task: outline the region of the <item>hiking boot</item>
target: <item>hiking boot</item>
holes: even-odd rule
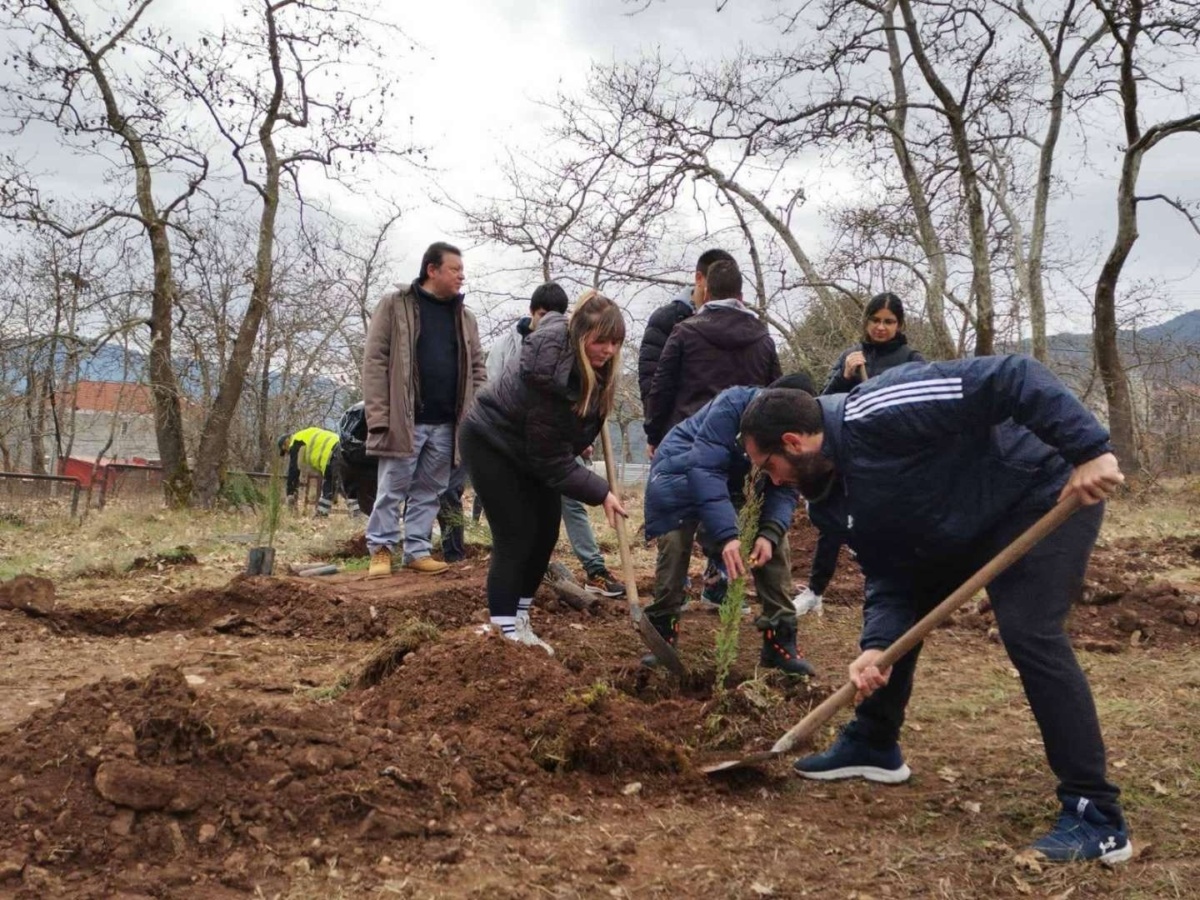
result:
[[[447,571],[449,567],[446,563],[435,559],[429,556],[426,556],[412,560],[405,565],[405,569],[424,575],[434,575],[441,574]]]
[[[781,620],[773,624],[767,624],[762,628],[763,644],[760,656],[760,667],[779,669],[789,674],[810,677],[816,674],[814,668],[803,659],[796,646],[796,627],[794,622]]]
[[[665,642],[673,648],[677,646],[679,630],[679,615],[667,615],[665,616],[647,616],[648,620]],[[662,664],[653,653],[648,653],[642,657],[640,661],[642,665],[651,668],[656,668]]]
[[[387,547],[382,547],[371,553],[368,576],[373,578],[390,576],[392,573],[392,553]]]
[[[801,777],[817,780],[837,780],[857,777],[882,784],[898,784],[908,780],[912,772],[904,762],[898,743],[893,743],[886,748],[877,748],[864,741],[848,735],[843,731],[833,745],[824,752],[797,760],[792,766]]]
[[[1120,814],[1108,815],[1102,812],[1087,798],[1068,796],[1063,798],[1063,808],[1055,825],[1050,832],[1034,843],[1031,849],[1048,861],[1063,862],[1098,860],[1107,865],[1113,865],[1130,860],[1134,852],[1128,836],[1126,824]]]
[[[823,614],[823,599],[822,595],[814,593],[810,588],[806,587],[802,592],[796,595],[792,602],[797,616],[801,616],[814,611],[818,617]]]
[[[588,574],[585,584],[585,589],[589,592],[612,598],[623,596],[626,591],[625,585],[614,578],[606,568]]]
[[[525,645],[539,647],[553,657],[554,651],[550,645],[538,637],[533,631],[528,616],[517,615],[514,640]]]

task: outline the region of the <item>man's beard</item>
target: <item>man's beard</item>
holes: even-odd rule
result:
[[[784,449],[781,454],[791,467],[792,475],[788,482],[798,488],[806,500],[820,499],[828,491],[834,476],[834,464],[819,451],[806,453],[792,453]]]

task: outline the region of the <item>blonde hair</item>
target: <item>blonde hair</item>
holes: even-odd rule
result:
[[[568,337],[574,349],[583,389],[573,411],[582,418],[587,415],[594,405],[602,417],[607,418],[614,405],[620,359],[620,347],[600,371],[593,368],[587,356],[584,346],[588,340],[611,340],[621,344],[625,338],[625,324],[622,312],[616,303],[593,289],[588,289],[579,296],[568,324]]]

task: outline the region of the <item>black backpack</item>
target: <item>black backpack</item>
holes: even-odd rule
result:
[[[346,410],[340,420],[338,427],[341,454],[347,463],[354,466],[365,466],[369,461],[366,452],[367,427],[364,402],[359,401]]]

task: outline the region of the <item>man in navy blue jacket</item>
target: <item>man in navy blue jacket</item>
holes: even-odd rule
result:
[[[735,387],[726,389],[690,417],[671,429],[655,453],[644,502],[646,538],[652,539],[687,527],[693,533],[698,523],[702,546],[709,557],[721,557],[730,579],[747,574],[739,543],[738,512],[745,500],[745,481],[752,467],[738,439],[741,415],[761,387]],[[763,478],[763,496],[755,542],[749,562],[763,611],[756,624],[764,635],[759,665],[798,675],[813,675],[813,670],[796,649],[796,614],[791,600],[792,588],[786,536],[799,499],[795,489],[768,484]],[[648,619],[671,646],[676,645],[681,598],[679,592],[665,591],[645,610]],[[791,375],[773,382],[781,390],[814,390],[807,375]],[[652,654],[642,660],[647,666],[656,663]]]
[[[1072,603],[1080,594],[1087,563],[1102,520],[1104,498],[1124,480],[1104,429],[1052,373],[1029,357],[1007,356],[910,365],[888,371],[845,394],[812,398],[796,392],[764,391],[750,404],[741,422],[747,455],[779,485],[797,485],[807,497],[817,496],[836,478],[850,538],[867,580],[860,656],[849,668],[860,698],[854,718],[829,750],[794,764],[801,776],[817,779],[860,778],[895,784],[910,776],[897,744],[920,647],[884,671],[876,663],[883,649],[1066,495],[1077,494],[1086,506],[990,584],[988,589],[1002,641],[1019,674],[1058,784],[1062,812],[1055,827],[1033,847],[1050,860],[1100,859],[1108,864],[1129,860],[1132,850],[1115,787],[1107,778],[1104,745],[1090,687],[1075,658],[1063,625]]]

